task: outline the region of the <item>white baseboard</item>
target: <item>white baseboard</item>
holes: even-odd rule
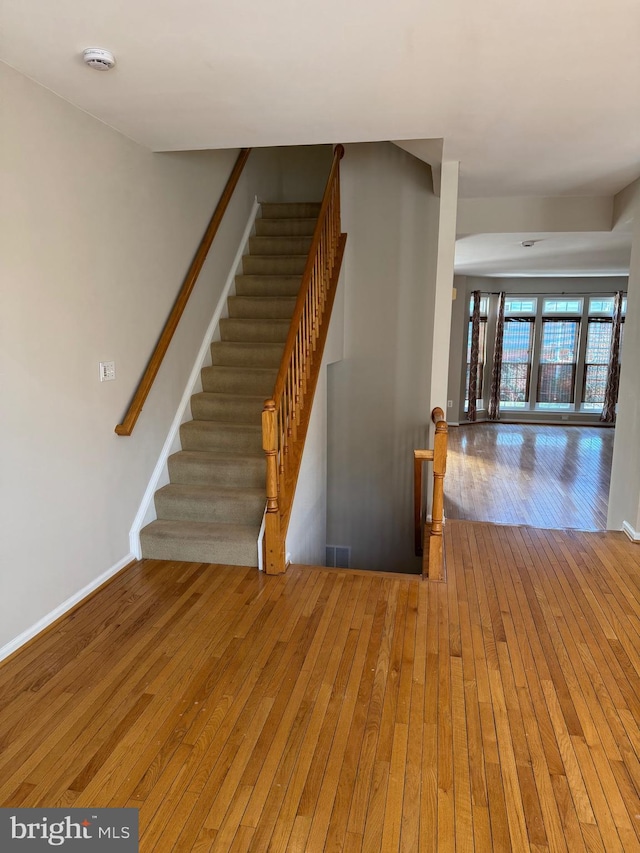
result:
[[[200,379],[200,373],[208,356],[211,342],[224,310],[249,240],[260,204],[256,196],[251,210],[250,215],[223,289],[204,337],[175,416],[144,494],[130,530],[129,539],[131,552],[139,559],[141,558],[140,533],[143,526],[155,518],[153,499],[159,486],[169,482],[167,467],[167,460],[172,451],[196,386]]]
[[[134,554],[130,553],[61,604],[11,641],[0,648],[0,661],[11,655],[26,643],[74,607],[104,583],[136,559]]]
[[[630,539],[634,542],[640,542],[640,532],[636,531],[627,521],[623,521],[622,529]]]

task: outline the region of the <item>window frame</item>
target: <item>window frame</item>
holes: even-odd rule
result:
[[[598,311],[596,304],[592,309],[592,303],[611,301],[615,296],[615,292],[592,291],[569,293],[537,292],[515,293],[506,291],[505,306],[505,322],[518,318],[533,323],[527,381],[527,401],[510,405],[507,401],[501,400],[501,410],[510,417],[525,418],[532,415],[537,419],[566,420],[568,416],[593,417],[598,414],[598,409],[584,409],[585,386],[587,374],[586,354],[589,332],[589,320],[599,319],[612,321],[612,314],[607,311]],[[548,362],[541,361],[544,330],[543,320],[551,319],[577,322],[573,369],[571,402],[554,404],[538,403],[541,366]],[[482,401],[478,399],[478,410],[486,409],[487,370],[491,368],[493,357],[493,337],[491,333],[495,328],[497,309],[497,294],[490,294],[485,329],[485,347],[482,386]],[[462,379],[465,385],[461,400],[463,413],[468,411],[466,374],[468,362],[464,362]],[[525,311],[506,311],[510,300],[519,308],[526,302]],[[623,305],[626,309],[627,293],[624,289]],[[579,313],[574,310],[578,305],[581,309]],[[627,312],[623,310],[623,323]],[[483,301],[487,294],[482,292]],[[466,346],[468,352],[468,332]]]

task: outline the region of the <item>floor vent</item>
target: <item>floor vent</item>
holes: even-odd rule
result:
[[[346,568],[350,568],[350,547],[346,546],[342,546],[326,545],[326,567]]]

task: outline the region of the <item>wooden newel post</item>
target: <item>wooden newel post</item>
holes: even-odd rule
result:
[[[263,451],[265,451],[267,467],[266,476],[266,490],[267,504],[265,520],[264,553],[264,569],[267,574],[279,574],[285,572],[285,547],[281,533],[280,514],[278,499],[277,420],[276,406],[274,400],[266,400],[262,414]]]
[[[436,423],[434,443],[433,475],[434,479],[432,507],[432,520],[429,541],[429,579],[444,580],[443,537],[444,497],[444,479],[446,471],[447,442],[448,438],[448,426],[444,418],[443,409],[437,408],[432,411],[432,420]]]

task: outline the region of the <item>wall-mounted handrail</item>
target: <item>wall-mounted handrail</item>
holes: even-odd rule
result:
[[[432,410],[432,420],[435,425],[434,450],[414,450],[414,543],[416,556],[423,556],[423,538],[424,534],[422,496],[422,478],[423,462],[433,461],[433,490],[431,520],[429,535],[428,560],[423,561],[423,575],[432,580],[444,580],[443,522],[444,518],[444,479],[446,471],[448,428],[442,407],[437,407]]]
[[[226,185],[202,239],[156,345],[122,422],[115,427],[115,432],[121,436],[129,436],[132,432],[155,379],[173,336],[197,281],[219,227],[250,153],[250,148],[241,149]]]
[[[318,376],[347,235],[341,234],[339,164],[344,154],[343,145],[337,145],[333,159],[279,370],[272,399],[266,401],[262,416],[263,432],[263,446],[267,459],[267,507],[265,519],[265,571],[274,574],[285,571],[285,538],[316,384]]]

